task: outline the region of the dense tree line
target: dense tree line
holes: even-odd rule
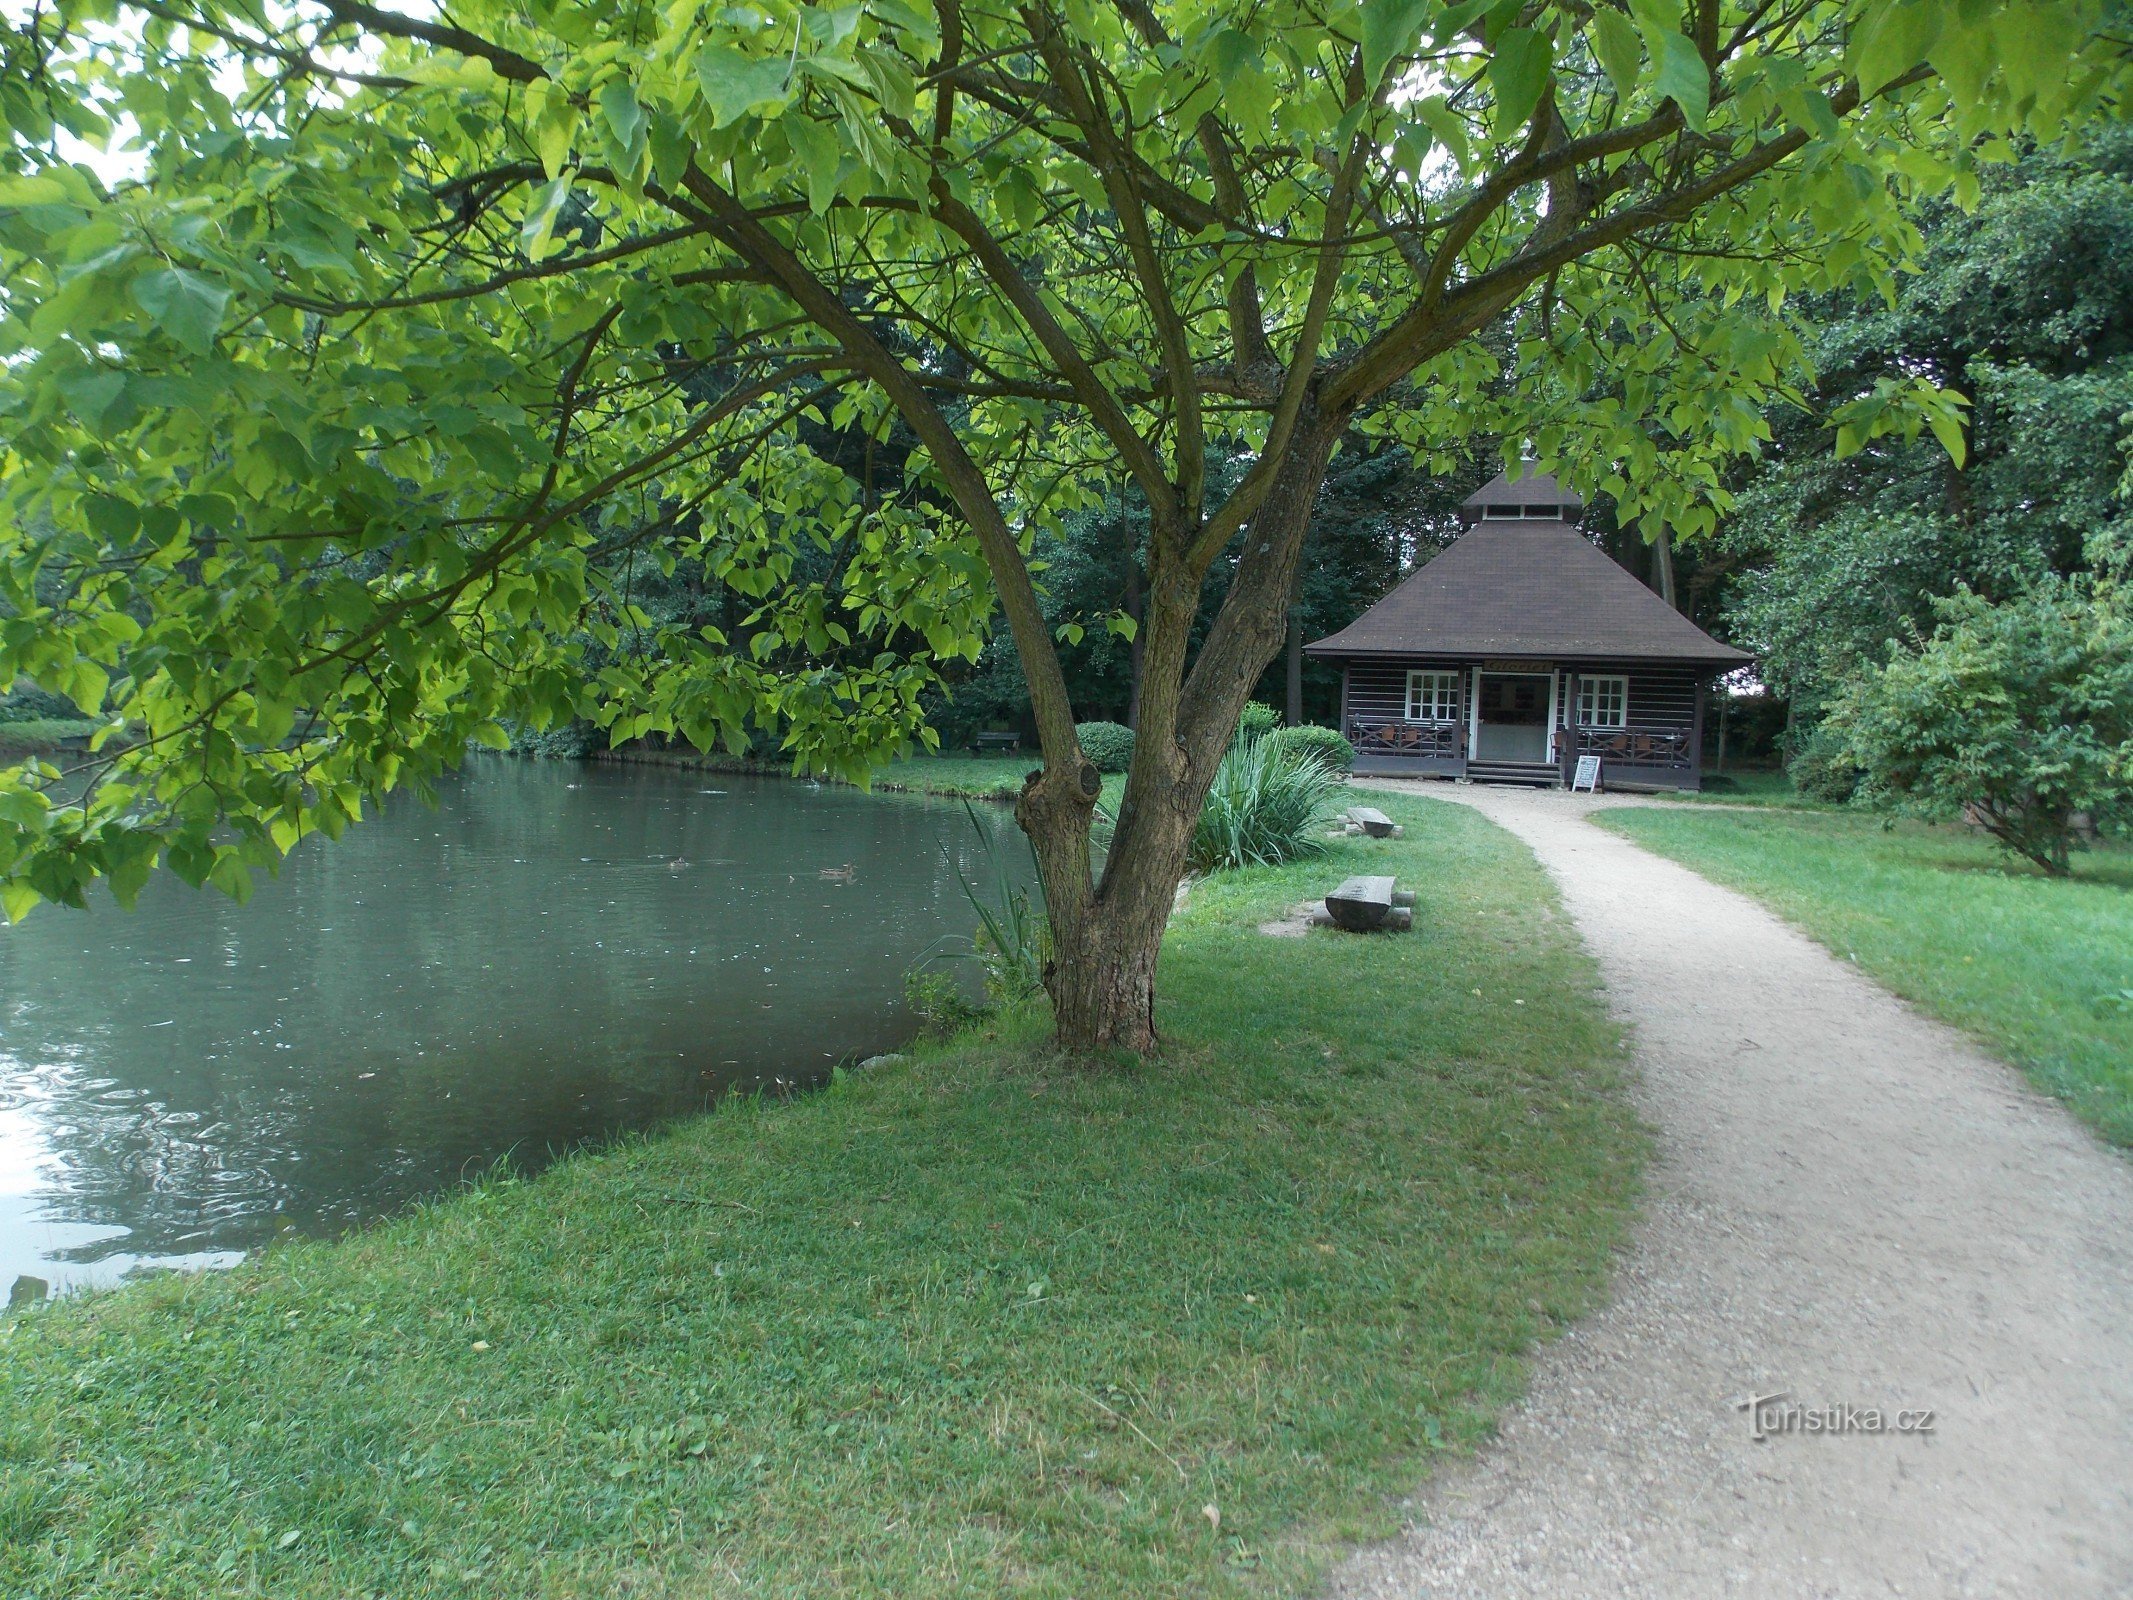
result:
[[[1690,554],[1686,588],[1731,640],[1757,652],[1763,680],[1789,711],[1788,750],[1810,783],[1847,782],[1827,770],[1836,742],[1820,730],[1826,708],[1854,680],[1884,662],[1891,646],[1928,641],[1943,623],[1939,603],[1966,590],[1988,601],[2013,601],[2051,580],[2124,570],[2133,545],[2133,510],[2124,483],[2133,413],[2133,134],[2101,130],[2077,150],[2033,148],[1982,169],[1982,193],[1973,209],[1937,202],[1921,220],[1928,241],[1916,271],[1901,279],[1891,303],[1854,295],[1825,296],[1806,309],[1818,379],[1807,406],[1773,410],[1771,443],[1736,480],[1737,502],[1714,539]],[[1921,375],[1968,396],[1962,466],[1935,437],[1882,436],[1847,454],[1823,419],[1842,402]]]

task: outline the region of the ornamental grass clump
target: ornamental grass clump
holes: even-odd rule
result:
[[[1216,773],[1193,837],[1190,859],[1194,868],[1204,871],[1277,864],[1323,851],[1326,828],[1333,818],[1343,779],[1319,758],[1270,735],[1241,738],[1224,757]]]

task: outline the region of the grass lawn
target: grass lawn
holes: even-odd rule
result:
[[[1386,798],[1404,841],[1341,841],[1322,862],[1198,886],[1164,955],[1168,1058],[1153,1066],[1079,1071],[1047,1059],[1026,1014],[787,1104],[745,1103],[521,1182],[499,1182],[334,1243],[285,1245],[228,1274],[156,1280],[0,1323],[0,1593],[10,1596],[989,1595],[1128,1597],[1294,1592],[1340,1542],[1395,1526],[1386,1494],[1413,1484],[1435,1452],[1465,1447],[1518,1387],[1522,1352],[1595,1303],[1633,1206],[1642,1135],[1618,1090],[1622,1043],[1594,995],[1595,975],[1527,852],[1463,807]],[[1254,925],[1369,861],[1422,890],[1425,930],[1406,936],[1266,939]]]
[[[1735,769],[1721,774],[1704,774],[1704,790],[1669,794],[1667,798],[1691,804],[1823,809],[1823,804],[1800,794],[1784,769]]]
[[[1878,819],[1849,813],[1735,813],[1624,809],[1600,814],[1603,824],[1711,878],[1757,897],[1905,998],[1975,1034],[2117,1144],[2133,1145],[2133,852],[2112,848],[2076,856],[2073,880],[2053,882],[1967,831],[1905,822],[1886,832]]]

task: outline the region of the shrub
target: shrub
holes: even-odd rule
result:
[[[608,744],[606,733],[587,719],[576,719],[544,730],[537,730],[521,725],[513,726],[509,751],[514,754],[547,758],[584,759],[605,750]]]
[[[1134,749],[1135,736],[1133,730],[1121,724],[1107,721],[1092,721],[1077,725],[1076,732],[1084,755],[1103,773],[1123,773],[1129,769]]]
[[[1992,604],[1968,592],[1935,603],[1943,625],[1922,647],[1893,650],[1887,664],[1853,682],[1833,703],[1826,721],[1862,774],[1862,797],[1934,815],[1962,811],[2009,850],[2055,875],[2065,874],[2082,812],[2096,826],[2121,827],[2133,821],[2133,600],[2117,587],[2052,582],[2008,603]]]
[[[984,1017],[985,1008],[970,1001],[950,973],[921,966],[912,968],[903,975],[905,1005],[919,1021],[922,1035],[938,1038],[950,1036]]]
[[[1324,850],[1324,831],[1334,815],[1334,798],[1343,785],[1340,776],[1316,756],[1285,745],[1277,738],[1265,735],[1240,740],[1227,752],[1216,773],[1192,841],[1190,861],[1201,870],[1232,869],[1255,864],[1275,864]]]
[[[1840,730],[1819,724],[1800,741],[1787,763],[1787,771],[1798,794],[1835,805],[1852,801],[1859,787],[1862,775]]]
[[[83,712],[69,699],[18,679],[16,686],[0,698],[0,724],[83,720]]]
[[[1344,774],[1352,769],[1355,758],[1355,747],[1336,730],[1312,725],[1301,725],[1275,731],[1270,737],[1284,748],[1313,757],[1333,771]]]
[[[1235,742],[1241,743],[1258,738],[1274,730],[1280,724],[1280,715],[1275,708],[1262,702],[1249,701],[1243,709],[1235,736]]]

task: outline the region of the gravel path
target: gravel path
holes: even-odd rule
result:
[[[2133,1596],[2133,1166],[1961,1036],[1920,1016],[1759,906],[1586,822],[1592,798],[1466,786],[1383,784],[1471,805],[1525,840],[1552,875],[1637,1043],[1639,1107],[1658,1135],[1645,1216],[1610,1305],[1537,1356],[1530,1393],[1479,1458],[1438,1474],[1413,1505],[1404,1536],[1355,1556],[1332,1585],[1339,1597],[1435,1597],[2002,1596],[2030,1600]],[[1931,1433],[1779,1433],[1757,1443],[1741,1400],[1779,1391],[1795,1406],[1931,1410]]]

